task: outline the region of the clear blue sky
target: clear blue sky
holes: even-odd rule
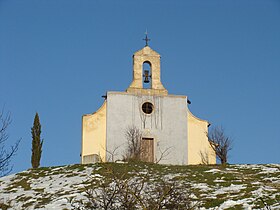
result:
[[[81,142],[81,115],[96,111],[103,102],[102,96],[108,91],[123,91],[128,87],[132,79],[132,54],[144,46],[144,33],[147,27],[151,39],[150,46],[162,55],[162,82],[171,94],[187,95],[191,101],[190,109],[196,116],[209,121],[214,125],[224,125],[227,134],[234,139],[234,148],[230,154],[229,163],[280,163],[280,0],[214,0],[210,1],[188,0],[123,1],[85,0],[0,0],[0,105],[12,113],[13,122],[9,128],[10,144],[22,137],[22,141],[17,155],[13,160],[14,172],[22,171],[30,167],[31,147],[31,129],[36,111],[39,113],[42,126],[42,137],[45,139],[41,166],[50,166],[79,163]]]

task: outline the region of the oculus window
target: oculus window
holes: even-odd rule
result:
[[[153,104],[149,102],[146,102],[142,104],[142,111],[146,114],[151,114],[153,111]]]

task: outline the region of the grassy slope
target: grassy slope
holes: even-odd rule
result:
[[[264,199],[271,207],[280,208],[280,165],[230,165],[225,167],[217,166],[170,166],[153,164],[137,163],[122,164],[112,163],[101,163],[103,164],[85,165],[72,165],[68,166],[33,169],[0,179],[0,202],[14,209],[45,208],[70,209],[69,198],[73,197],[78,200],[86,199],[84,192],[86,186],[90,185],[92,181],[100,179],[112,182],[112,176],[119,177],[125,179],[145,174],[150,185],[153,185],[163,179],[174,180],[180,183],[184,187],[186,191],[181,193],[192,193],[194,201],[199,201],[200,208],[213,209],[216,207],[225,208],[227,203],[233,203],[230,209],[241,209],[251,207],[255,209],[265,208],[260,198]]]

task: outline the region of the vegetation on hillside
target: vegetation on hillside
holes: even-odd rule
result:
[[[127,187],[127,191],[123,189],[122,193],[113,198],[115,202],[110,204],[110,210],[121,205],[120,196],[127,195],[134,189],[141,189],[138,187],[144,185],[142,189],[134,192],[139,196],[138,202],[132,199],[130,201],[143,210],[143,205],[149,205],[148,201],[154,198],[153,204],[164,204],[165,200],[159,200],[160,196],[156,196],[152,193],[160,193],[157,195],[164,195],[165,190],[172,189],[175,194],[170,196],[177,200],[179,195],[183,195],[186,202],[185,206],[193,207],[199,209],[210,209],[214,210],[218,207],[222,209],[242,209],[246,208],[259,209],[265,209],[266,205],[272,209],[280,209],[280,164],[258,165],[241,165],[211,166],[202,165],[196,166],[172,166],[155,164],[139,163],[100,163],[91,165],[71,165],[67,166],[33,169],[9,176],[0,179],[0,202],[13,209],[24,209],[31,208],[42,209],[46,208],[67,209],[88,209],[102,206],[99,202],[106,201],[115,190],[120,190],[115,186],[123,187]],[[170,194],[165,196],[167,203]],[[139,204],[140,200],[145,201],[145,204]],[[143,194],[149,192],[148,198]],[[168,209],[167,205],[164,208]]]

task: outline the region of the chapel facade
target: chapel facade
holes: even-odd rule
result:
[[[188,108],[188,101],[187,96],[179,95],[170,95],[161,82],[160,54],[153,50],[147,45],[143,48],[133,54],[133,80],[125,92],[108,91],[103,104],[97,111],[91,114],[87,114],[82,117],[82,136],[81,163],[86,164],[101,161],[106,162],[122,160],[127,148],[127,139],[126,134],[128,129],[133,128],[137,128],[141,133],[141,161],[154,162],[165,164],[183,165],[194,164],[216,164],[216,155],[209,142],[207,136],[209,123],[205,120],[200,119],[194,116]]]

